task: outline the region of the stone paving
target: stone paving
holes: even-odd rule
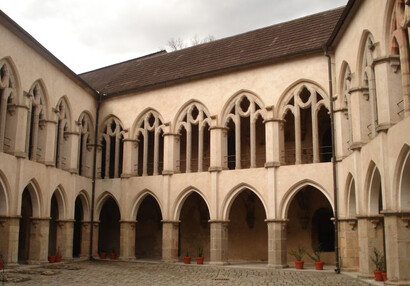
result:
[[[252,286],[260,285],[271,286],[294,285],[351,286],[362,286],[370,284],[343,274],[335,274],[332,270],[316,271],[310,270],[278,269],[271,269],[264,266],[255,267],[249,266],[221,266],[172,264],[110,261],[86,261],[82,261],[70,263],[62,263],[32,267],[21,267],[5,271],[6,280],[1,285],[11,286],[16,285],[85,285],[89,286],[98,285],[165,285],[169,286],[198,285],[229,285]]]

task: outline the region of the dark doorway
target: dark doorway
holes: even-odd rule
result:
[[[113,252],[118,255],[120,252],[120,224],[119,222],[120,218],[120,214],[119,209],[116,203],[113,198],[109,197],[105,202],[101,210],[100,217],[98,248],[99,252],[103,251],[106,252]]]
[[[81,253],[82,230],[82,222],[84,218],[83,211],[83,205],[79,196],[76,198],[75,205],[75,213],[74,217],[75,221],[74,223],[73,244],[73,257],[79,257]]]
[[[21,216],[19,226],[19,240],[18,255],[18,259],[19,263],[26,263],[29,258],[30,234],[31,221],[30,220],[33,214],[33,210],[31,197],[29,191],[26,186],[23,192],[22,196],[21,211]]]
[[[51,219],[49,225],[49,240],[48,255],[56,255],[57,251],[57,230],[58,224],[57,226],[58,216],[58,204],[55,192],[51,199],[51,204],[50,215]]]

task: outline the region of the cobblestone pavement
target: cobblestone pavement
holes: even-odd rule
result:
[[[256,267],[244,266],[239,267],[231,266],[187,265],[179,264],[151,263],[109,261],[83,261],[71,263],[63,263],[33,267],[22,267],[7,270],[5,274],[7,280],[2,285],[10,286],[15,285],[85,285],[89,286],[98,285],[164,285],[171,286],[176,285],[180,286],[187,285],[229,285],[254,286],[259,285],[276,286],[289,285],[296,286],[300,285],[347,286],[359,286],[370,285],[364,282],[342,274],[335,274],[331,270],[320,271],[285,269],[270,269],[263,266]]]

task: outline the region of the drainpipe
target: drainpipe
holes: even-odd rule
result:
[[[337,165],[335,153],[335,138],[334,115],[334,109],[333,104],[334,100],[333,95],[332,69],[331,62],[331,57],[328,52],[328,46],[324,44],[324,51],[325,55],[328,59],[328,76],[329,84],[330,106],[331,127],[332,143],[332,162],[333,178],[334,200],[334,214],[335,236],[335,267],[336,265],[335,271],[338,275],[340,273],[339,256],[339,243],[338,230],[339,226],[338,213],[338,196],[337,173]]]
[[[89,260],[94,260],[93,255],[93,242],[94,222],[94,214],[95,198],[95,194],[96,172],[96,163],[97,151],[98,143],[97,145],[98,140],[97,135],[98,137],[99,115],[102,98],[102,93],[101,93],[97,91],[99,96],[96,111],[96,120],[94,134],[94,144],[93,165],[92,185],[91,204],[91,214],[90,231],[90,235],[89,242],[90,240],[89,251]]]

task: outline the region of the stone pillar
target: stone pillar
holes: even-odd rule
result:
[[[266,160],[265,167],[280,166],[281,156],[281,150],[282,152],[281,145],[280,139],[281,139],[280,131],[282,120],[275,119],[265,119],[265,130],[266,152]],[[269,109],[268,110],[272,110],[272,107]]]
[[[358,216],[358,235],[359,257],[359,276],[365,278],[369,278],[373,277],[373,271],[375,268],[374,264],[370,258],[373,254],[374,247],[383,252],[383,229],[382,216],[364,217],[366,216]]]
[[[45,120],[44,122],[45,126],[44,127],[46,130],[45,135],[46,133],[46,138],[43,138],[44,142],[43,146],[45,147],[44,156],[44,162],[40,162],[48,166],[55,166],[55,162],[56,140],[56,132],[57,122],[52,120]]]
[[[172,174],[176,172],[179,172],[179,162],[180,156],[179,158],[180,150],[180,135],[175,133],[164,133],[164,159],[163,174]],[[140,169],[144,166],[138,166],[138,169]]]
[[[135,172],[135,167],[138,163],[138,159],[136,160],[138,154],[137,153],[138,140],[128,139],[124,139],[123,142],[124,146],[123,147],[123,164],[121,177],[123,178],[127,178],[137,174]]]
[[[29,247],[29,258],[28,263],[30,264],[43,263],[48,261],[48,253],[49,235],[49,231],[50,217],[45,218],[31,218],[30,238]]]
[[[361,147],[365,142],[369,141],[368,140],[367,132],[368,133],[367,125],[369,121],[368,119],[370,110],[369,104],[366,99],[366,97],[362,94],[367,90],[365,89],[357,88],[353,88],[349,90],[350,95],[351,119],[352,125],[351,123],[352,133],[352,140],[351,149],[356,149],[354,148]]]
[[[228,155],[227,148],[227,128],[223,127],[210,127],[210,165],[210,170],[220,171],[227,168],[228,164],[227,165],[228,160],[227,155]]]
[[[15,105],[12,109],[7,111],[13,113],[13,117],[15,117],[15,120],[11,120],[11,122],[7,122],[7,128],[6,132],[12,139],[12,145],[10,150],[5,150],[6,152],[14,155],[21,158],[26,158],[26,141],[27,119],[28,107],[24,105]]]
[[[410,213],[392,213],[384,212],[385,233],[386,233],[386,261],[388,281],[385,282],[386,285],[410,285],[410,217]]]
[[[357,219],[351,218],[347,219],[339,218],[339,241],[340,257],[341,269],[344,271],[357,271],[359,267],[359,253],[358,240]]]
[[[163,228],[162,255],[162,260],[165,262],[177,262],[178,260],[178,239],[179,221],[162,221]]]
[[[288,268],[287,261],[287,257],[286,234],[286,228],[287,220],[277,219],[273,219],[271,220],[266,220],[268,227],[268,266],[275,268]]]
[[[89,256],[90,238],[90,222],[88,221],[82,221],[81,224],[81,242],[80,253],[80,257],[87,257]]]
[[[78,162],[79,156],[79,144],[82,144],[79,141],[80,132],[65,132],[66,135],[68,135],[67,146],[68,146],[67,151],[67,155],[68,161],[66,165],[66,169],[71,173],[76,174],[78,174],[78,168],[79,160]]]
[[[17,264],[18,260],[18,254],[19,232],[19,221],[20,217],[18,216],[11,217],[7,216],[0,216],[0,253],[2,253],[4,262],[7,264]]]
[[[228,264],[228,227],[229,221],[210,220],[210,264],[215,265],[223,265]]]
[[[120,252],[119,259],[122,260],[135,260],[135,227],[136,221],[120,221]]]
[[[99,223],[101,222],[97,221],[99,222],[93,222],[93,232],[92,249],[92,256],[95,258],[99,257],[98,241],[99,237]]]
[[[74,224],[75,220],[57,220],[57,253],[61,254],[63,259],[66,260],[70,260],[72,259],[73,247],[73,240]]]

